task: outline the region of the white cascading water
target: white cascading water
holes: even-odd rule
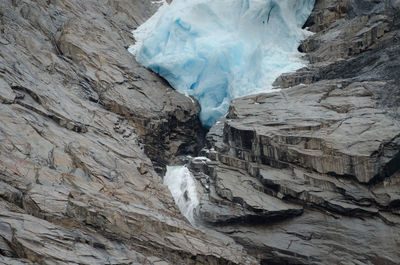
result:
[[[199,203],[197,195],[196,186],[195,181],[193,176],[187,167],[183,166],[167,166],[167,171],[164,177],[164,183],[170,190],[175,202],[177,205],[183,216],[185,216],[192,225],[194,225],[194,219],[193,212]]]
[[[270,91],[274,80],[283,73],[293,71],[305,65],[297,49],[301,40],[311,33],[301,29],[312,10],[315,0],[173,0],[170,5],[165,2],[155,15],[133,32],[136,42],[129,50],[136,58],[139,63],[164,77],[177,91],[197,98],[201,106],[200,119],[205,127],[211,127],[221,116],[226,115],[231,99],[251,94]]]

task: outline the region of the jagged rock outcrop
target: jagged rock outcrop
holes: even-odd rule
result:
[[[227,234],[246,247],[250,253],[260,258],[262,264],[399,264],[400,256],[400,89],[400,1],[319,0],[306,26],[316,33],[303,42],[299,48],[310,62],[309,66],[296,72],[283,75],[274,82],[280,92],[248,96],[233,101],[226,118],[220,120],[207,134],[207,148],[201,153],[211,161],[192,161],[190,166],[198,181],[201,194],[200,204],[197,210],[197,218],[217,230]]]
[[[201,145],[202,131],[198,118],[199,107],[196,102],[172,90],[165,81],[138,65],[126,49],[132,42],[131,30],[148,18],[157,7],[152,1],[108,0],[60,1],[0,0],[0,264],[255,264],[256,262],[231,240],[223,237],[215,238],[193,229],[178,212],[170,194],[156,171],[162,172],[165,164],[177,155],[195,151]]]

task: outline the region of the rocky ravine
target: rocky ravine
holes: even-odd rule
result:
[[[164,172],[164,165],[174,161],[177,155],[194,152],[200,148],[203,135],[197,116],[200,107],[190,99],[175,92],[161,79],[138,65],[126,49],[133,41],[130,31],[150,16],[157,6],[146,0],[115,0],[60,1],[0,0],[0,264],[259,264],[343,264],[398,264],[400,259],[400,157],[399,152],[400,46],[399,1],[319,0],[307,26],[317,33],[299,46],[312,65],[295,73],[281,76],[275,84],[284,89],[277,93],[246,97],[233,101],[227,118],[213,127],[207,137],[208,148],[202,152],[212,160],[206,163],[196,160],[190,162],[202,192],[198,215],[204,223],[230,236],[245,247],[258,261],[246,254],[242,247],[223,236],[211,237],[192,228],[177,211],[169,192],[162,184],[158,173]]]
[[[211,161],[192,160],[191,168],[195,173],[202,195],[197,217],[206,224],[232,237],[265,264],[400,264],[400,5],[400,1],[318,0],[307,25],[315,34],[301,44],[299,48],[311,63],[308,67],[291,74],[286,74],[275,80],[275,85],[283,90],[278,92],[245,97],[234,100],[226,118],[219,121],[207,135],[207,148],[202,151]]]
[[[190,99],[173,91],[163,80],[138,65],[126,49],[132,42],[131,30],[150,16],[156,7],[149,1],[115,0],[61,1],[0,0],[0,264],[256,264],[255,260],[247,256],[240,246],[225,238],[214,238],[193,229],[178,212],[170,195],[156,171],[162,172],[165,165],[177,155],[195,151],[203,136],[198,118],[199,106]]]

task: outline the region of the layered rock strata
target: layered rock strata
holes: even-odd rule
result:
[[[198,219],[242,244],[255,258],[249,256],[241,246],[226,237],[211,231],[203,233],[191,227],[178,212],[169,192],[162,184],[158,172],[163,172],[165,164],[174,161],[177,155],[194,152],[201,146],[203,132],[197,117],[200,108],[196,102],[172,90],[166,82],[137,64],[125,48],[134,42],[130,31],[149,17],[157,7],[149,1],[108,0],[62,1],[0,0],[0,264],[328,264],[398,264],[400,250],[400,157],[399,153],[400,45],[400,1],[319,0],[306,26],[316,33],[300,45],[299,49],[311,63],[308,67],[279,77],[274,84],[282,91],[237,99],[232,104],[227,117],[213,127],[207,137],[208,148],[202,151],[211,161],[195,159],[190,164],[198,180],[201,200],[197,213]]]
[[[0,264],[255,264],[256,260],[247,256],[241,247],[225,237],[215,238],[193,229],[178,212],[171,196],[158,174],[177,155],[195,151],[199,145],[198,139],[202,139],[202,131],[198,118],[199,107],[196,102],[172,90],[165,81],[138,65],[126,49],[133,41],[130,31],[150,16],[158,6],[148,1],[91,1],[56,1],[0,0]]]
[[[309,66],[294,73],[285,74],[274,82],[280,92],[249,96],[233,100],[226,118],[218,122],[207,135],[207,147],[202,154],[211,160],[191,161],[191,167],[198,181],[201,198],[197,214],[199,220],[232,237],[246,247],[249,252],[259,258],[262,264],[398,264],[400,257],[400,87],[400,6],[398,1],[341,1],[319,0],[306,26],[316,33],[303,42],[299,48],[310,62]]]

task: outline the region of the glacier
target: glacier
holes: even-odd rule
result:
[[[171,4],[164,2],[155,15],[133,32],[136,43],[128,49],[136,58],[139,63],[157,73],[168,81],[171,86],[180,92],[197,98],[201,107],[200,118],[203,126],[209,128],[222,116],[227,112],[230,103],[233,98],[272,90],[272,82],[283,73],[293,71],[304,66],[297,48],[300,42],[310,33],[302,28],[313,8],[315,0],[173,0]]]

